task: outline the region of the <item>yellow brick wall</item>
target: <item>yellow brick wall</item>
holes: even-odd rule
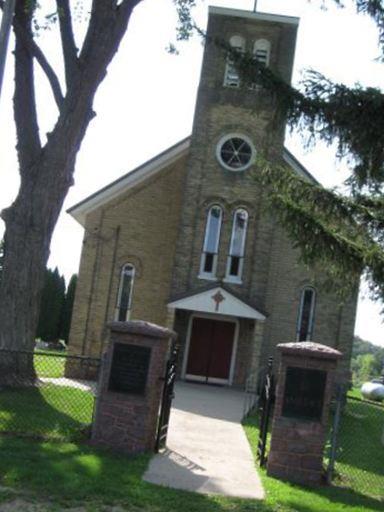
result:
[[[132,304],[130,319],[139,319],[165,325],[167,312],[166,305],[169,297],[176,239],[180,216],[182,191],[184,181],[186,156],[154,176],[89,214],[86,219],[84,240],[69,343],[69,349],[71,354],[83,354],[98,357],[101,353],[106,334],[106,323],[114,319],[120,273],[122,266],[126,263],[132,263],[136,269],[133,289]]]

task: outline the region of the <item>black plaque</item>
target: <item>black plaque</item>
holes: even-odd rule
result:
[[[282,415],[286,417],[316,421],[320,421],[322,416],[326,378],[326,372],[321,370],[308,369],[292,367],[288,367],[286,373],[285,394],[284,392]]]
[[[110,391],[134,394],[144,394],[146,386],[148,372],[151,352],[151,348],[129,344],[115,343],[113,353],[108,389]]]

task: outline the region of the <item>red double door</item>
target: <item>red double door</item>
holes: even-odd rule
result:
[[[229,383],[232,357],[234,346],[235,329],[236,325],[234,322],[222,321],[196,317],[192,322],[192,327],[189,348],[186,372],[186,378],[209,383]]]

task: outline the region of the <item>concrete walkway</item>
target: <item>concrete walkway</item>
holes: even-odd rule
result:
[[[264,498],[264,492],[258,475],[250,448],[241,424],[243,409],[243,393],[232,389],[180,382],[176,387],[168,435],[167,448],[164,452],[154,456],[143,478],[149,482],[175,488],[207,494],[216,494],[234,497],[260,499]]]

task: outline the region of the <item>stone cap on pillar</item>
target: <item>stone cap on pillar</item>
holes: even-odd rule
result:
[[[164,339],[165,338],[170,338],[174,339],[178,336],[175,332],[167,328],[148,322],[140,320],[133,320],[131,321],[113,321],[108,323],[107,325],[110,330],[115,332],[136,334],[148,337]]]
[[[343,354],[339,351],[331,347],[325,345],[310,341],[304,341],[300,342],[281,343],[277,345],[278,350],[280,351],[282,355],[294,355],[300,357],[314,357],[320,359],[332,359],[336,360],[341,358]]]

